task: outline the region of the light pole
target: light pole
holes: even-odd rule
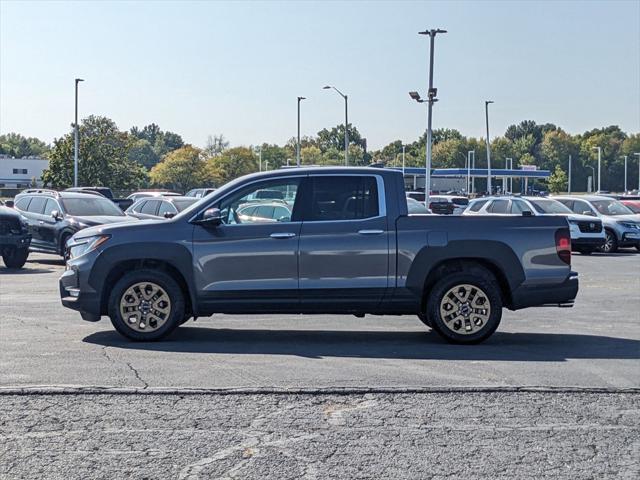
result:
[[[594,167],[590,166],[586,166],[592,170],[592,180],[591,185],[588,185],[588,191],[590,192],[593,190],[590,187],[592,186],[594,181],[595,181],[595,171]]]
[[[300,156],[300,147],[301,149],[300,142],[300,102],[305,99],[307,98],[298,95],[297,100],[297,146],[296,153],[297,167],[300,167],[301,163]]]
[[[505,168],[508,168],[509,170],[513,170],[513,159],[509,157],[505,159]],[[510,173],[509,180],[509,193],[513,193],[512,185],[513,181],[513,178]],[[508,162],[508,167],[507,165]]]
[[[343,97],[345,104],[345,166],[348,166],[348,147],[349,143],[348,128],[348,96],[344,94],[335,87],[327,85],[322,88],[325,89],[332,89],[336,91],[339,95]]]
[[[446,30],[438,29],[432,29],[421,32],[417,34],[429,36],[430,40],[429,67],[427,101],[428,105],[427,124],[426,152],[425,165],[425,205],[428,210],[429,206],[430,186],[431,178],[432,150],[432,111],[433,105],[437,100],[437,89],[433,87],[434,44],[435,37],[439,33],[446,33]],[[420,103],[425,102],[416,91],[409,92],[410,97]]]
[[[74,130],[74,187],[78,187],[78,169],[79,147],[79,140],[78,117],[78,84],[84,80],[76,77],[75,82],[75,107]]]
[[[598,187],[597,191],[600,192],[601,190],[601,147],[593,147],[591,148],[598,151]]]
[[[403,145],[402,148],[402,167],[403,181],[404,183],[405,167],[405,145]]]
[[[640,152],[634,153],[635,156],[638,156],[638,189],[640,193]]]
[[[262,146],[261,144],[259,151],[259,170],[261,173],[262,169]]]
[[[570,195],[571,191],[571,183],[572,163],[572,159],[571,155],[569,155],[568,164],[568,192]]]
[[[486,129],[487,161],[487,186],[488,194],[492,196],[491,173],[491,154],[490,149],[489,128],[488,105],[495,102],[490,100],[485,102]]]
[[[467,194],[471,194],[471,186],[470,188],[471,180],[470,174],[471,172],[471,155],[472,151],[468,151],[467,154],[467,180],[466,184]]]
[[[627,160],[628,156],[626,155],[622,158],[624,158],[624,191],[626,194],[627,190]]]

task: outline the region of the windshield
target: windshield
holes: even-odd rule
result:
[[[569,208],[559,202],[552,200],[530,200],[530,203],[533,205],[537,212],[544,214],[569,214],[573,213]]]
[[[94,196],[89,198],[65,198],[60,200],[66,213],[75,216],[126,216],[111,200]]]
[[[591,202],[592,204],[600,214],[605,215],[615,216],[620,215],[629,215],[634,213],[623,204],[618,201],[614,200],[598,200]]]

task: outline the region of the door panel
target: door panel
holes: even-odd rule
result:
[[[215,227],[196,226],[194,230],[193,247],[195,279],[201,304],[210,312],[299,312],[298,279],[298,247],[302,222],[290,215],[282,221],[240,214],[250,206],[274,205],[295,212],[299,177],[287,178],[259,182],[230,195],[213,205],[222,211],[223,223]],[[275,190],[283,192],[282,199],[259,199],[256,194],[260,190]]]
[[[384,190],[377,177],[347,176],[317,176],[310,179],[309,207],[305,209],[300,237],[300,290],[303,307],[308,310],[331,311],[359,311],[377,306],[388,287],[389,269],[389,230],[383,206],[379,199],[384,197]]]

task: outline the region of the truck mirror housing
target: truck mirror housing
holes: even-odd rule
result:
[[[222,224],[222,216],[220,210],[217,208],[209,208],[203,212],[202,216],[198,223],[205,226],[216,226]]]

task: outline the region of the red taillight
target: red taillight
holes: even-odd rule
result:
[[[558,256],[562,261],[568,265],[571,265],[571,239],[569,229],[563,228],[556,231],[555,237],[556,249]]]

